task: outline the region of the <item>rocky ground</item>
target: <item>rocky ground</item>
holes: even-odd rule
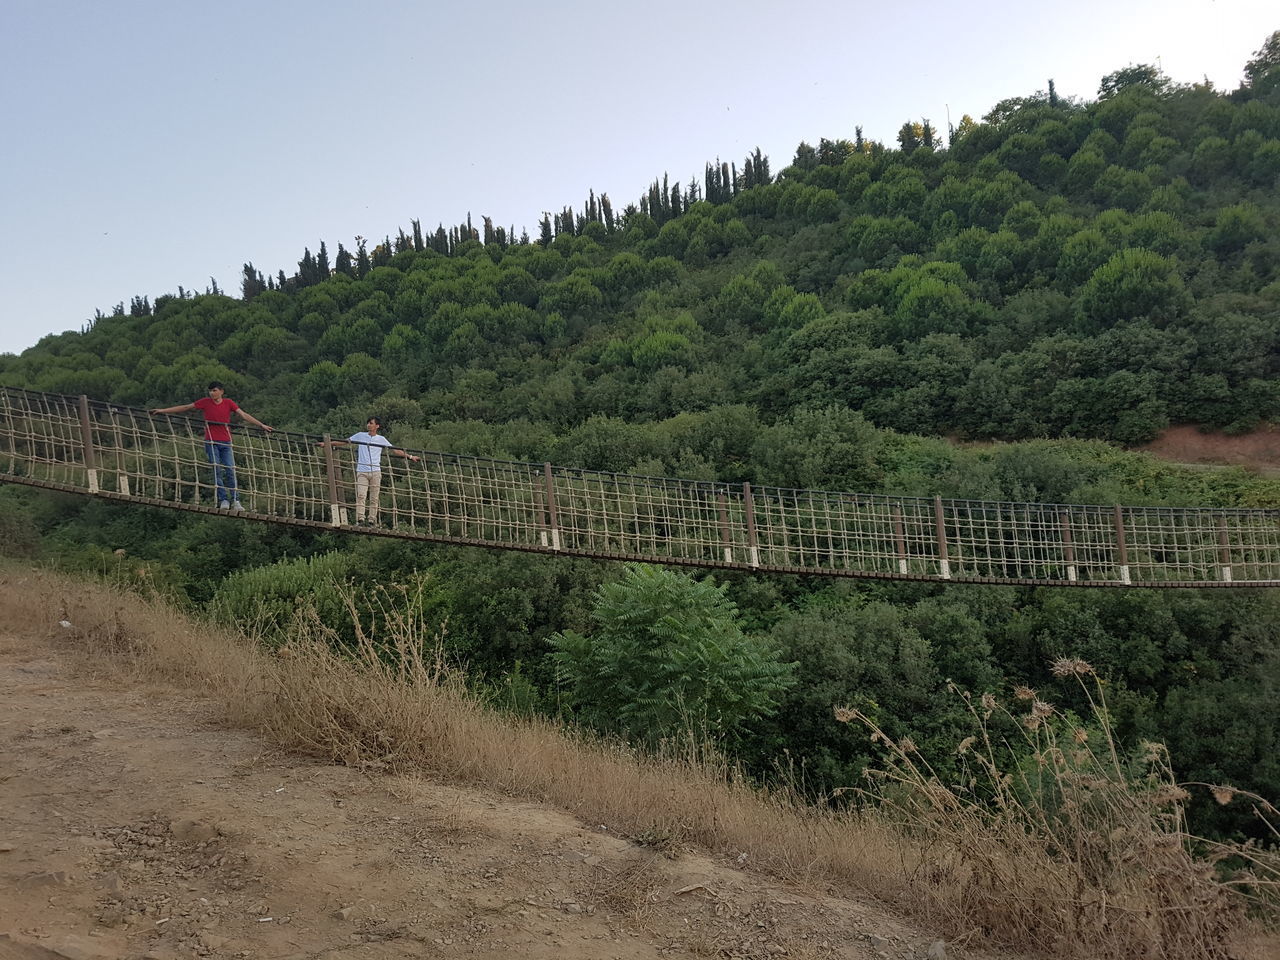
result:
[[[660,850],[617,837],[606,824],[584,824],[542,805],[280,754],[250,733],[225,727],[215,705],[174,690],[88,672],[66,641],[0,638],[0,960],[226,957],[245,958],[523,957],[531,958],[779,957],[914,960],[963,955],[961,950],[870,905],[779,882],[752,871],[750,862],[717,861],[692,850]]]

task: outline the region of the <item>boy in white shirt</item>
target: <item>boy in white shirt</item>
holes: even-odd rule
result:
[[[353,434],[347,441],[335,440],[330,442],[335,445],[353,444],[357,446],[355,524],[374,526],[378,524],[382,448],[387,448],[393,454],[417,463],[421,459],[416,455],[407,454],[403,449],[396,448],[379,432],[382,424],[378,417],[372,416],[367,420],[366,431]]]

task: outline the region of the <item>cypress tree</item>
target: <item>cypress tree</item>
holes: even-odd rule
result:
[[[315,282],[316,270],[315,260],[308,247],[304,249],[304,257],[299,261],[297,277],[300,286],[310,286]]]
[[[335,260],[335,272],[354,278],[355,272],[351,255],[344,247],[340,242]]]
[[[922,139],[923,131],[921,125],[913,121],[906,121],[898,132],[898,141],[903,154],[910,155],[922,145]]]
[[[268,288],[261,273],[255,269],[252,263],[244,263],[243,267],[242,288],[242,299],[249,301]]]

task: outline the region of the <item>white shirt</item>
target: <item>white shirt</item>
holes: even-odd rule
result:
[[[349,437],[349,442],[357,444],[357,472],[371,472],[380,471],[381,457],[381,448],[394,446],[383,435],[372,435],[366,432],[359,432]]]

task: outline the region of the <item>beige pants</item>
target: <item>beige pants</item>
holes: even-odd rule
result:
[[[367,517],[372,521],[376,521],[379,516],[379,499],[381,475],[380,471],[357,472],[356,481],[355,519],[359,521]],[[366,514],[366,499],[368,503],[368,509]]]

